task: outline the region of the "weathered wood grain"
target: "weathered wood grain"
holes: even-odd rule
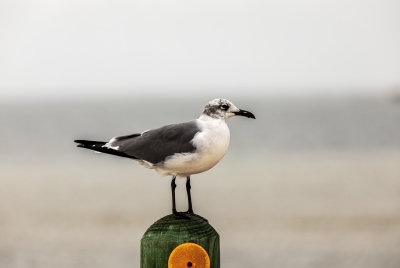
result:
[[[219,235],[209,223],[198,217],[190,215],[187,215],[190,219],[177,219],[172,215],[168,215],[155,222],[154,224],[150,226],[141,239],[141,261],[140,268],[168,268],[168,259],[171,253],[177,246],[187,242],[190,242],[198,244],[206,250],[210,258],[211,268],[220,268],[220,250]]]

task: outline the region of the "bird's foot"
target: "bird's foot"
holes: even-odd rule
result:
[[[186,213],[181,212],[173,211],[173,214],[176,219],[190,219],[189,217],[184,214]]]
[[[206,222],[207,222],[209,221],[205,218],[199,215],[194,213],[192,210],[188,210],[186,213],[193,216],[197,217],[205,221]]]

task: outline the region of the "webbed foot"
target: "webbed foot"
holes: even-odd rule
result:
[[[194,213],[194,212],[190,210],[189,209],[186,213],[193,216],[197,217],[205,221],[206,222],[207,222],[209,221],[205,218],[199,215]]]

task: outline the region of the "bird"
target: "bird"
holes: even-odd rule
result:
[[[215,166],[224,156],[229,146],[230,140],[230,133],[226,120],[234,116],[243,116],[249,118],[255,119],[254,113],[238,108],[231,102],[225,99],[218,98],[207,103],[198,119],[180,123],[167,125],[154,129],[147,130],[141,133],[137,133],[113,138],[108,142],[85,140],[75,140],[74,142],[78,143],[77,147],[88,149],[98,152],[128,158],[135,160],[145,167],[154,170],[161,176],[172,176],[171,184],[172,200],[172,214],[177,218],[189,218],[184,214],[190,214],[201,218],[207,221],[206,219],[194,213],[191,197],[191,188],[190,179],[191,175],[204,172]],[[186,178],[186,189],[188,201],[188,210],[185,212],[178,212],[176,208],[175,196],[176,178]]]

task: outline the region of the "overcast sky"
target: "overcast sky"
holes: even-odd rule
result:
[[[105,97],[115,95],[173,94],[203,90],[220,94],[237,90],[249,95],[283,93],[305,93],[321,91],[335,92],[362,91],[376,92],[400,86],[400,0],[336,0],[332,1],[264,0],[257,1],[213,0],[152,1],[118,0],[109,1],[67,0],[36,1],[0,0],[0,98],[89,97],[93,94]]]

